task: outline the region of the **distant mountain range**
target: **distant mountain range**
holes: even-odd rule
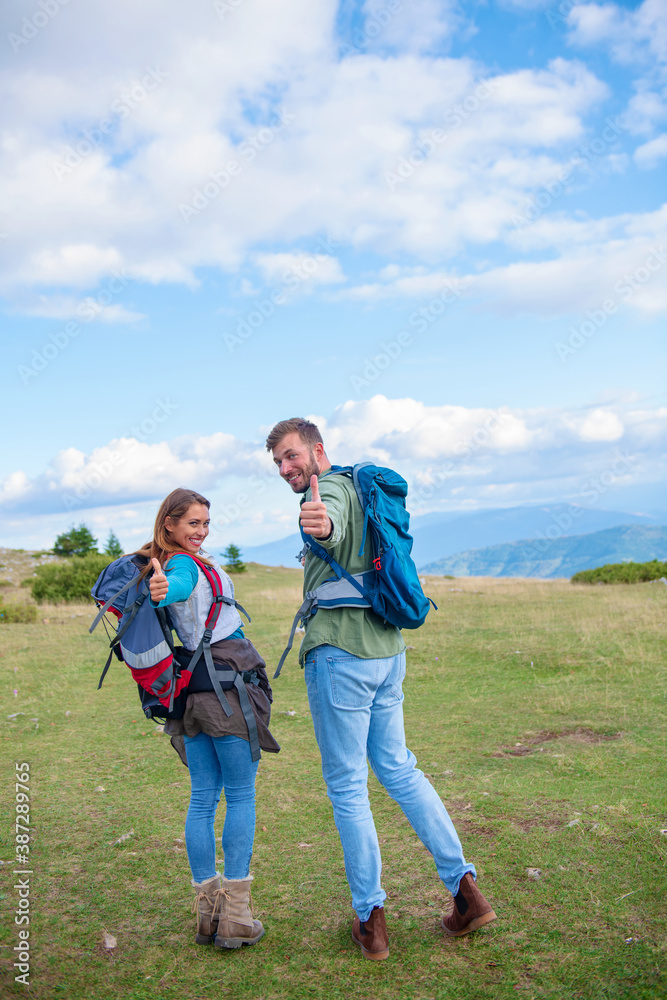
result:
[[[418,567],[422,568],[457,554],[470,555],[470,551],[531,539],[545,542],[569,536],[590,535],[613,527],[634,525],[650,527],[660,523],[658,518],[647,515],[607,510],[559,503],[546,505],[480,510],[469,512],[435,513],[412,518],[411,527],[414,540],[413,556]],[[282,539],[256,546],[242,547],[243,560],[271,566],[298,567],[296,556],[302,546],[300,535],[295,533]]]
[[[586,535],[617,526],[634,524],[648,526],[660,523],[657,519],[643,515],[565,504],[552,504],[477,511],[445,519],[436,514],[413,519],[411,523],[414,542],[412,555],[418,567],[460,552],[529,539],[548,540],[565,536]]]
[[[610,563],[633,561],[643,562],[655,559],[665,560],[667,556],[667,527],[657,526],[646,527],[633,525],[610,528],[589,534],[548,539],[528,539],[461,552],[420,567],[420,572],[434,575],[549,578],[569,577],[580,570],[598,567]]]

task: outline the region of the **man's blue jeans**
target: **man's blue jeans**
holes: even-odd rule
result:
[[[438,874],[453,895],[457,894],[460,880],[467,871],[477,877],[474,866],[466,863],[458,836],[444,805],[423,772],[416,768],[416,759],[405,743],[402,683],[405,676],[405,652],[386,659],[360,659],[330,644],[308,651],[305,660],[305,677],[315,733],[322,759],[322,769],[343,849],[347,877],[352,893],[353,906],[361,921],[367,920],[373,908],[382,905],[386,895],[381,886],[381,856],[368,796],[368,760],[377,778],[403,811],[420,839],[433,856]]]
[[[258,763],[252,761],[249,741],[236,736],[211,737],[201,731],[197,736],[184,738],[191,783],[191,798],[185,825],[186,850],[194,881],[200,883],[216,875],[216,850],[214,827],[215,815],[223,787],[226,801],[226,810],[222,838],[224,861],[224,877],[231,879],[242,879],[248,876],[253,847],[255,827],[255,781]]]

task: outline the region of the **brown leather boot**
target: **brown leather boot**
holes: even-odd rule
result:
[[[496,919],[496,915],[489,903],[477,888],[475,881],[470,873],[466,873],[461,880],[458,893],[454,900],[454,907],[451,914],[442,918],[442,926],[445,932],[454,936],[463,936]]]
[[[357,915],[354,919],[352,927],[352,940],[361,947],[363,957],[372,960],[383,960],[389,957],[388,937],[383,907],[375,907],[366,921],[361,922]]]
[[[217,929],[221,891],[220,876],[216,875],[200,883],[192,881],[195,894],[192,909],[197,915],[197,924],[196,943],[205,945],[209,945],[213,942]]]
[[[250,884],[252,880],[252,874],[243,879],[221,879],[220,909],[218,916],[218,927],[214,943],[217,948],[233,949],[257,943],[263,936],[265,932],[261,922],[253,919],[251,911]]]

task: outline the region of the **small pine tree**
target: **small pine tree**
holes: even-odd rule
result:
[[[123,549],[119,540],[113,531],[114,530],[110,530],[109,536],[105,544],[104,553],[116,559],[120,557],[124,554]]]
[[[53,554],[63,556],[84,556],[90,553],[97,553],[97,539],[93,537],[91,532],[85,524],[81,523],[77,529],[73,524],[70,530],[59,535],[56,539],[53,548]]]
[[[240,573],[246,571],[246,565],[241,560],[241,551],[235,544],[231,544],[223,551],[223,556],[227,561],[224,567],[229,573]]]

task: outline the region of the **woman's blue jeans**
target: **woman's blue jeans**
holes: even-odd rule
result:
[[[185,842],[193,880],[200,883],[216,875],[216,850],[214,824],[217,806],[224,788],[226,811],[222,837],[222,847],[224,858],[224,877],[232,879],[242,879],[248,876],[253,847],[255,827],[255,779],[259,762],[252,762],[249,741],[235,736],[212,737],[202,732],[196,736],[184,738],[191,783],[191,798],[185,825]]]
[[[467,871],[476,876],[474,865],[466,863],[458,836],[444,805],[430,782],[416,766],[416,759],[405,743],[402,684],[405,674],[405,653],[382,659],[361,659],[331,645],[323,645],[308,651],[305,660],[305,677],[315,733],[322,759],[322,769],[342,845],[347,878],[351,889],[353,906],[361,921],[367,920],[373,908],[382,905],[386,895],[381,886],[381,857],[368,794],[368,760],[377,778],[402,809],[417,835],[433,856],[439,876],[450,891],[456,896],[460,880]]]

